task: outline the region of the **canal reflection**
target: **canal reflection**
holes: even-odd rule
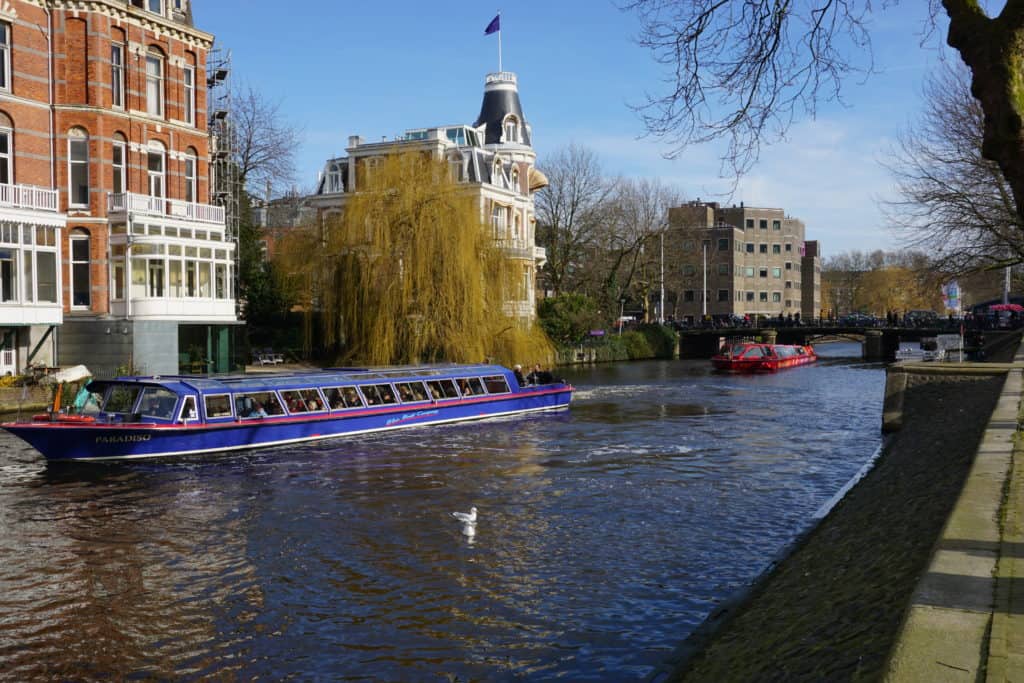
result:
[[[48,467],[37,454],[4,434],[0,471],[0,677],[10,680],[123,678],[356,678],[376,680],[513,679],[619,680],[642,677],[720,602],[759,573],[878,447],[883,370],[849,358],[831,358],[813,366],[762,377],[716,376],[700,361],[612,364],[563,373],[579,388],[569,413],[457,425],[191,461]],[[472,535],[449,513],[479,508]],[[853,352],[838,345],[822,353]]]

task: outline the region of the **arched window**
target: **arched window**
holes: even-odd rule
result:
[[[165,161],[166,159],[165,148],[159,141],[151,141],[148,146],[147,158],[148,189],[150,197],[166,197],[165,171]]]
[[[502,187],[505,187],[505,178],[502,164],[500,158],[496,157],[494,161],[492,173],[492,184]]]
[[[511,189],[516,192],[520,192],[520,183],[519,170],[514,165],[511,172]]]
[[[342,191],[341,174],[341,169],[339,164],[335,163],[330,163],[328,171],[328,185],[327,192],[332,193],[337,193]]]
[[[518,119],[512,115],[506,117],[504,124],[504,143],[516,143],[520,142],[519,125]]]
[[[513,219],[513,237],[516,241],[522,238],[521,230],[521,218],[520,213],[516,212]]]
[[[74,228],[69,235],[71,280],[71,304],[73,308],[89,308],[91,300],[90,264],[90,237],[89,232],[82,228]]]
[[[146,55],[146,93],[147,113],[154,116],[164,117],[164,56],[154,48],[150,48]]]
[[[87,132],[81,128],[72,128],[68,133],[68,169],[69,185],[68,194],[70,207],[87,208],[89,204],[89,140]]]
[[[198,201],[197,169],[197,153],[194,148],[189,147],[186,152],[183,162],[184,164],[185,200],[190,203],[194,203]]]
[[[112,162],[113,178],[112,191],[115,193],[125,193],[127,189],[127,142],[125,137],[121,132],[116,132],[113,137],[112,148]]]

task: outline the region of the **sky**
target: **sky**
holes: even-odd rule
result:
[[[894,198],[892,179],[881,163],[890,154],[899,132],[913,125],[919,116],[923,78],[941,62],[943,28],[922,44],[926,2],[913,0],[883,10],[878,2],[870,23],[875,74],[866,79],[855,75],[844,84],[843,103],[822,102],[813,120],[805,116],[790,128],[786,141],[763,148],[759,162],[730,195],[733,179],[721,177],[721,147],[711,144],[691,148],[672,161],[664,158],[668,143],[645,136],[642,122],[631,106],[643,103],[646,92],[660,93],[665,72],[635,40],[640,27],[636,17],[607,0],[522,0],[501,10],[501,67],[517,74],[520,98],[539,160],[573,143],[593,149],[607,175],[658,179],[685,198],[780,208],[805,222],[807,240],[819,240],[824,258],[853,250],[899,249],[900,236],[888,228],[879,202]],[[217,48],[230,51],[233,83],[245,82],[279,105],[282,117],[302,130],[303,145],[296,151],[299,190],[311,190],[327,158],[343,155],[350,134],[369,140],[393,139],[408,129],[473,122],[480,110],[485,74],[498,70],[498,37],[483,32],[498,10],[454,0],[350,0],[282,3],[276,0],[193,0],[195,27],[215,34]]]

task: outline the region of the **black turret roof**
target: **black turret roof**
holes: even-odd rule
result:
[[[523,114],[514,77],[508,79],[494,80],[489,79],[485,86],[485,91],[480,113],[473,125],[477,127],[486,124],[484,144],[498,144],[502,142],[503,124],[506,116],[513,114],[518,118],[521,125],[523,144],[531,145],[530,133]]]

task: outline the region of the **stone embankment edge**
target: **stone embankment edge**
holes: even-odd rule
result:
[[[1007,377],[963,489],[935,547],[927,570],[919,581],[890,654],[885,677],[885,681],[979,681],[988,671],[988,680],[1013,680],[998,673],[1007,671],[1006,643],[1012,638],[1006,619],[1021,619],[1010,614],[1000,615],[1000,610],[1008,612],[1007,582],[997,582],[998,571],[1008,571],[1006,561],[1015,567],[1024,561],[1013,556],[1018,545],[1008,550],[1001,523],[1007,511],[1016,519],[1020,505],[1006,505],[1013,467],[1013,451],[1023,386],[1020,364],[985,364],[962,368],[954,366],[906,367],[894,377],[907,371],[958,374],[1006,372]],[[892,397],[893,407],[902,400],[895,388]],[[886,409],[891,397],[887,389]]]

